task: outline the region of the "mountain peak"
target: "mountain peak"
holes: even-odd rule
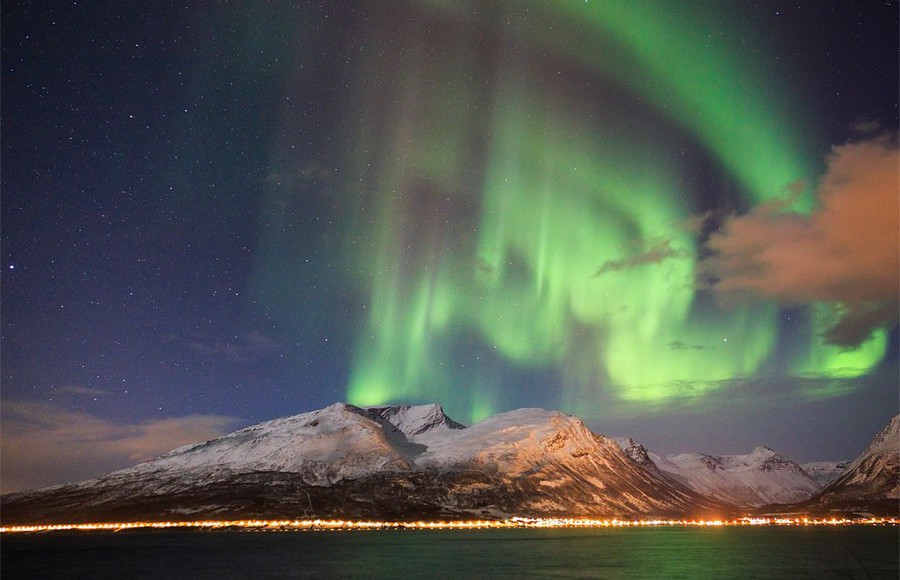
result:
[[[651,458],[647,449],[640,443],[629,437],[624,437],[615,439],[622,451],[639,465],[654,472],[658,471],[657,467]]]
[[[440,428],[453,429],[464,429],[465,426],[448,417],[439,403],[425,405],[377,406],[365,407],[362,411],[373,420],[386,422],[400,431],[409,438]]]
[[[774,456],[779,455],[776,451],[766,446],[757,446],[748,456],[755,457],[760,457],[765,458]]]
[[[900,413],[897,413],[888,423],[873,439],[866,448],[862,455],[869,455],[875,452],[881,448],[887,446],[888,450],[900,448]]]

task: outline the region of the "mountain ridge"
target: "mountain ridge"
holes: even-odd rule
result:
[[[581,420],[557,411],[522,409],[496,415],[467,428],[447,417],[438,406],[360,408],[340,402],[321,410],[262,422],[197,445],[183,446],[153,460],[88,481],[1,497],[3,523],[65,518],[86,521],[106,521],[123,517],[143,519],[196,518],[332,517],[351,518],[449,518],[582,515],[596,517],[677,516],[730,513],[734,507],[702,496],[687,488],[641,469],[625,456],[614,441],[590,431]]]
[[[712,455],[694,452],[675,454],[663,457],[647,449],[629,437],[618,440],[624,451],[643,467],[678,482],[699,493],[743,508],[754,508],[775,503],[795,503],[809,498],[820,489],[820,485],[797,464],[767,446],[757,446],[749,454],[733,455]]]
[[[591,431],[579,418],[556,411],[521,409],[499,414],[468,427],[450,419],[439,405],[359,407],[339,402],[323,409],[262,422],[201,443],[179,447],[155,459],[90,480],[0,496],[0,517],[5,525],[70,522],[315,518],[403,520],[541,517],[656,518],[728,517],[776,507],[782,511],[846,511],[898,515],[898,417],[884,429],[838,479],[822,489],[800,466],[763,445],[744,455],[716,456],[690,452],[662,458],[632,439],[614,440]]]

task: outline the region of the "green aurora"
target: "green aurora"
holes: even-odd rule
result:
[[[357,137],[353,160],[361,187],[354,194],[350,256],[369,293],[347,390],[348,401],[362,405],[439,400],[458,416],[474,421],[498,411],[504,390],[517,389],[523,372],[552,382],[558,408],[584,416],[598,416],[602,401],[648,406],[701,400],[708,391],[728,388],[733,380],[770,372],[847,377],[863,375],[883,358],[888,338],[882,331],[854,351],[824,344],[820,336],[835,313],[826,305],[807,310],[801,347],[787,356],[780,349],[779,307],[773,303],[719,304],[700,284],[702,234],[695,217],[709,211],[721,212],[787,197],[798,183],[813,184],[822,161],[800,137],[807,132],[802,119],[790,119],[792,98],[758,55],[732,40],[755,37],[747,25],[721,14],[720,3],[692,4],[690,13],[675,13],[656,2],[497,3],[488,15],[463,12],[462,3],[429,1],[406,7],[413,17],[397,29],[389,22],[373,34],[371,51],[382,55],[358,81],[360,99],[372,105]],[[790,210],[807,213],[814,207],[809,185],[794,200]],[[712,180],[726,206],[712,205],[696,193]],[[706,175],[693,168],[699,158],[710,168]],[[844,393],[820,391],[808,395],[823,398]]]

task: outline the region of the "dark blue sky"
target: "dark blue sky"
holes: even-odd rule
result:
[[[887,338],[886,352],[851,379],[791,373],[794,350],[803,348],[813,300],[765,297],[778,308],[778,345],[753,372],[717,379],[705,402],[677,398],[641,413],[639,405],[613,406],[623,396],[611,365],[598,365],[597,387],[560,387],[586,355],[570,350],[545,364],[525,365],[464,314],[457,314],[452,338],[428,341],[431,364],[478,364],[478,381],[489,382],[490,404],[478,408],[475,381],[452,387],[455,374],[434,374],[448,385],[416,388],[376,339],[369,347],[367,335],[385,327],[376,318],[383,290],[369,269],[393,249],[394,205],[384,203],[393,168],[383,132],[423,129],[431,141],[455,144],[452,126],[407,114],[402,101],[423,91],[448,96],[465,84],[467,98],[490,99],[470,86],[522,88],[502,75],[522,70],[539,78],[563,62],[565,80],[545,79],[537,93],[551,92],[566,106],[599,107],[585,100],[634,101],[621,113],[654,115],[649,133],[663,135],[665,144],[683,143],[696,164],[679,174],[696,185],[691,210],[749,210],[756,202],[698,135],[658,105],[645,105],[638,90],[617,78],[614,65],[599,70],[576,56],[554,57],[555,42],[581,27],[560,15],[550,41],[503,30],[503,9],[486,5],[470,18],[427,2],[242,2],[203,4],[8,1],[2,6],[2,372],[4,490],[92,476],[231,427],[313,409],[347,398],[356,374],[389,367],[398,373],[394,403],[440,399],[463,420],[522,406],[556,407],[581,415],[599,432],[640,438],[661,451],[742,452],[764,443],[802,460],[848,458],[898,410],[896,301],[877,322]],[[821,176],[831,146],[896,133],[898,122],[898,7],[896,2],[811,2],[744,5],[747,21],[718,31],[729,43],[758,45],[762,67],[776,67],[787,115],[814,119],[802,154]],[[421,249],[404,257],[408,281],[440,253],[447,263],[468,249],[433,233],[425,213],[443,193],[437,185],[426,189],[410,214],[423,225],[400,236]],[[493,135],[474,128],[471,145],[461,146],[471,170],[461,189],[489,179],[494,166],[479,160]],[[660,246],[629,261],[617,255],[597,257],[597,266],[623,268],[680,256],[681,249]],[[447,211],[445,234],[456,236],[478,210],[463,202]],[[464,58],[472,58],[467,79],[415,71],[434,62],[458,72]],[[567,322],[568,341],[577,335],[606,336],[607,326]],[[417,21],[437,22],[439,32],[404,43],[404,34],[417,35]],[[503,50],[538,62],[515,70],[502,63]],[[409,284],[397,290],[408,306],[416,304]],[[535,45],[505,50],[500,37]],[[55,444],[65,458],[36,451]],[[712,226],[697,239],[700,254]],[[408,49],[428,55],[423,66]],[[592,396],[600,403],[572,403]],[[596,410],[607,402],[616,412]]]

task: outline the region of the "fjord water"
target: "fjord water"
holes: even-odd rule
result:
[[[417,531],[244,532],[152,531],[4,535],[1,544],[0,574],[5,578],[92,578],[189,578],[222,580],[228,578],[462,578],[534,577],[557,578],[898,578],[898,527],[847,526],[843,527],[680,528]]]

